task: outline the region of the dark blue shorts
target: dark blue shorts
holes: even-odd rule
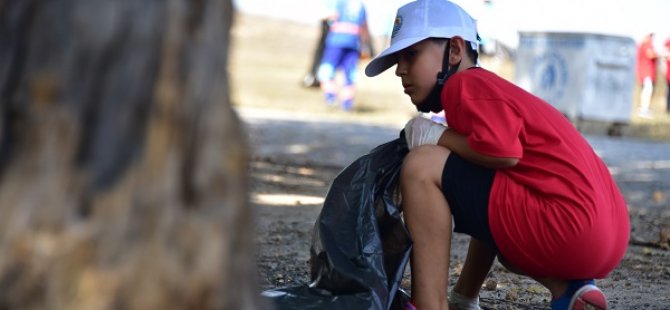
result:
[[[328,80],[333,79],[336,70],[341,69],[344,73],[345,85],[349,86],[354,84],[356,80],[357,70],[357,66],[359,59],[359,51],[356,49],[348,48],[332,47],[326,46],[323,53],[322,64],[329,64],[334,70]]]
[[[492,246],[498,252],[490,230],[488,214],[489,198],[492,184],[497,170],[476,165],[464,159],[457,154],[452,152],[448,158],[442,176],[442,190],[450,207],[455,223],[454,232],[463,233],[471,236]]]

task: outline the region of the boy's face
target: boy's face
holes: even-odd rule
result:
[[[397,63],[395,74],[400,77],[405,92],[410,98],[413,104],[417,105],[421,103],[428,97],[436,82],[438,72],[441,70],[444,51],[446,44],[441,44],[430,39],[426,39],[404,49],[396,53]]]

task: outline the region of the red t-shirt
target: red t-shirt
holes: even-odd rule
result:
[[[504,258],[533,277],[554,277],[566,279],[603,278],[615,268],[624,256],[629,237],[630,225],[625,201],[605,164],[567,118],[551,105],[513,84],[482,68],[473,68],[455,74],[446,83],[441,98],[449,127],[467,137],[468,146],[481,154],[498,157],[511,157],[521,159],[514,167],[497,170],[491,190],[488,214],[492,235]]]
[[[652,82],[656,82],[657,70],[657,63],[656,65],[657,56],[653,46],[653,42],[649,41],[640,44],[638,48],[637,55],[637,63],[636,67],[637,71],[637,77],[639,82],[642,83],[644,79],[648,77],[651,78]]]
[[[665,57],[666,65],[666,78],[669,84],[670,82],[670,56],[666,55]],[[666,47],[666,52],[670,53],[670,39],[669,39],[664,43],[665,49]]]

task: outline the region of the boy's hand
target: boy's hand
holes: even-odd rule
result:
[[[423,117],[415,117],[407,122],[405,126],[405,136],[408,147],[411,150],[418,146],[428,144],[437,145],[442,133],[448,128]]]

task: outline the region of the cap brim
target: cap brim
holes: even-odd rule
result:
[[[397,59],[392,55],[397,52],[427,38],[425,37],[414,37],[410,38],[406,38],[395,42],[388,48],[372,59],[365,69],[365,74],[369,77],[373,77],[378,75],[397,63]]]

